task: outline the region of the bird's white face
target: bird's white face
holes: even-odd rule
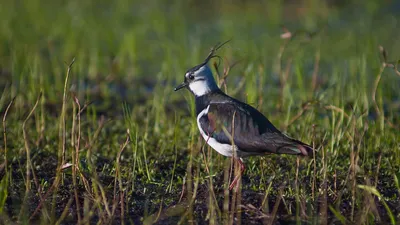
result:
[[[208,64],[211,59],[216,57],[220,59],[222,58],[214,53],[225,44],[231,40],[229,40],[223,43],[219,43],[213,47],[208,55],[204,61],[204,62],[190,69],[186,72],[184,82],[176,87],[174,90],[177,91],[185,87],[189,89],[195,96],[202,96],[214,91],[218,91],[219,89],[213,77],[212,71],[207,64]]]
[[[218,89],[211,70],[207,64],[206,63],[198,66],[194,67],[186,72],[184,82],[176,88],[174,90],[178,90],[184,87],[186,87],[196,96],[202,96],[211,92]]]
[[[202,96],[211,92],[211,89],[208,87],[206,82],[204,81],[196,81],[189,84],[189,89],[197,96]]]
[[[195,71],[190,71],[185,74],[185,78],[189,81],[189,85],[188,86],[191,91],[191,92],[197,96],[201,96],[209,93],[213,90],[214,90],[216,85],[214,80],[213,75],[210,69],[207,65],[204,65]]]

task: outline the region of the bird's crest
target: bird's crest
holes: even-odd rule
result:
[[[210,59],[215,58],[219,58],[221,61],[221,57],[215,54],[218,49],[219,49],[227,43],[231,41],[231,39],[228,40],[222,43],[218,43],[213,47],[211,49],[208,55],[204,61],[202,65],[204,65],[208,63]]]

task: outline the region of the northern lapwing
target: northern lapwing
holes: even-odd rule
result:
[[[234,178],[229,188],[233,188],[245,169],[242,159],[244,157],[269,154],[269,153],[299,155],[307,156],[313,154],[313,148],[309,145],[297,140],[290,138],[281,132],[261,113],[256,109],[249,105],[231,97],[222,92],[213,77],[213,73],[208,65],[209,59],[217,57],[214,52],[224,44],[213,48],[204,61],[204,62],[190,69],[185,73],[184,82],[174,89],[176,91],[186,87],[195,95],[195,101],[198,127],[201,134],[205,141],[209,145],[219,153],[225,156],[232,157],[240,163],[240,174]]]

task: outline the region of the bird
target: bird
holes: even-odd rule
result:
[[[226,94],[219,88],[213,76],[212,71],[209,66],[209,60],[218,56],[214,53],[225,43],[215,45],[212,49],[209,54],[202,63],[191,68],[185,73],[183,82],[173,90],[176,91],[186,88],[194,95],[198,129],[201,135],[209,146],[210,146],[220,154],[228,157],[232,157],[240,164],[240,172],[234,179],[229,187],[231,191],[246,169],[242,159],[249,156],[261,156],[269,154],[284,154],[306,156],[312,156],[314,151],[313,147],[298,140],[289,137],[276,128],[263,114],[253,107]]]

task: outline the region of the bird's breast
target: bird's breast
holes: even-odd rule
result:
[[[197,122],[198,128],[202,136],[208,145],[210,146],[219,153],[225,156],[230,157],[232,156],[235,149],[237,149],[237,147],[236,146],[232,147],[232,145],[228,144],[219,143],[216,139],[212,137],[212,134],[207,134],[202,128],[200,122],[200,118],[208,113],[209,107],[209,105],[207,108],[200,112],[198,116],[197,117]]]

